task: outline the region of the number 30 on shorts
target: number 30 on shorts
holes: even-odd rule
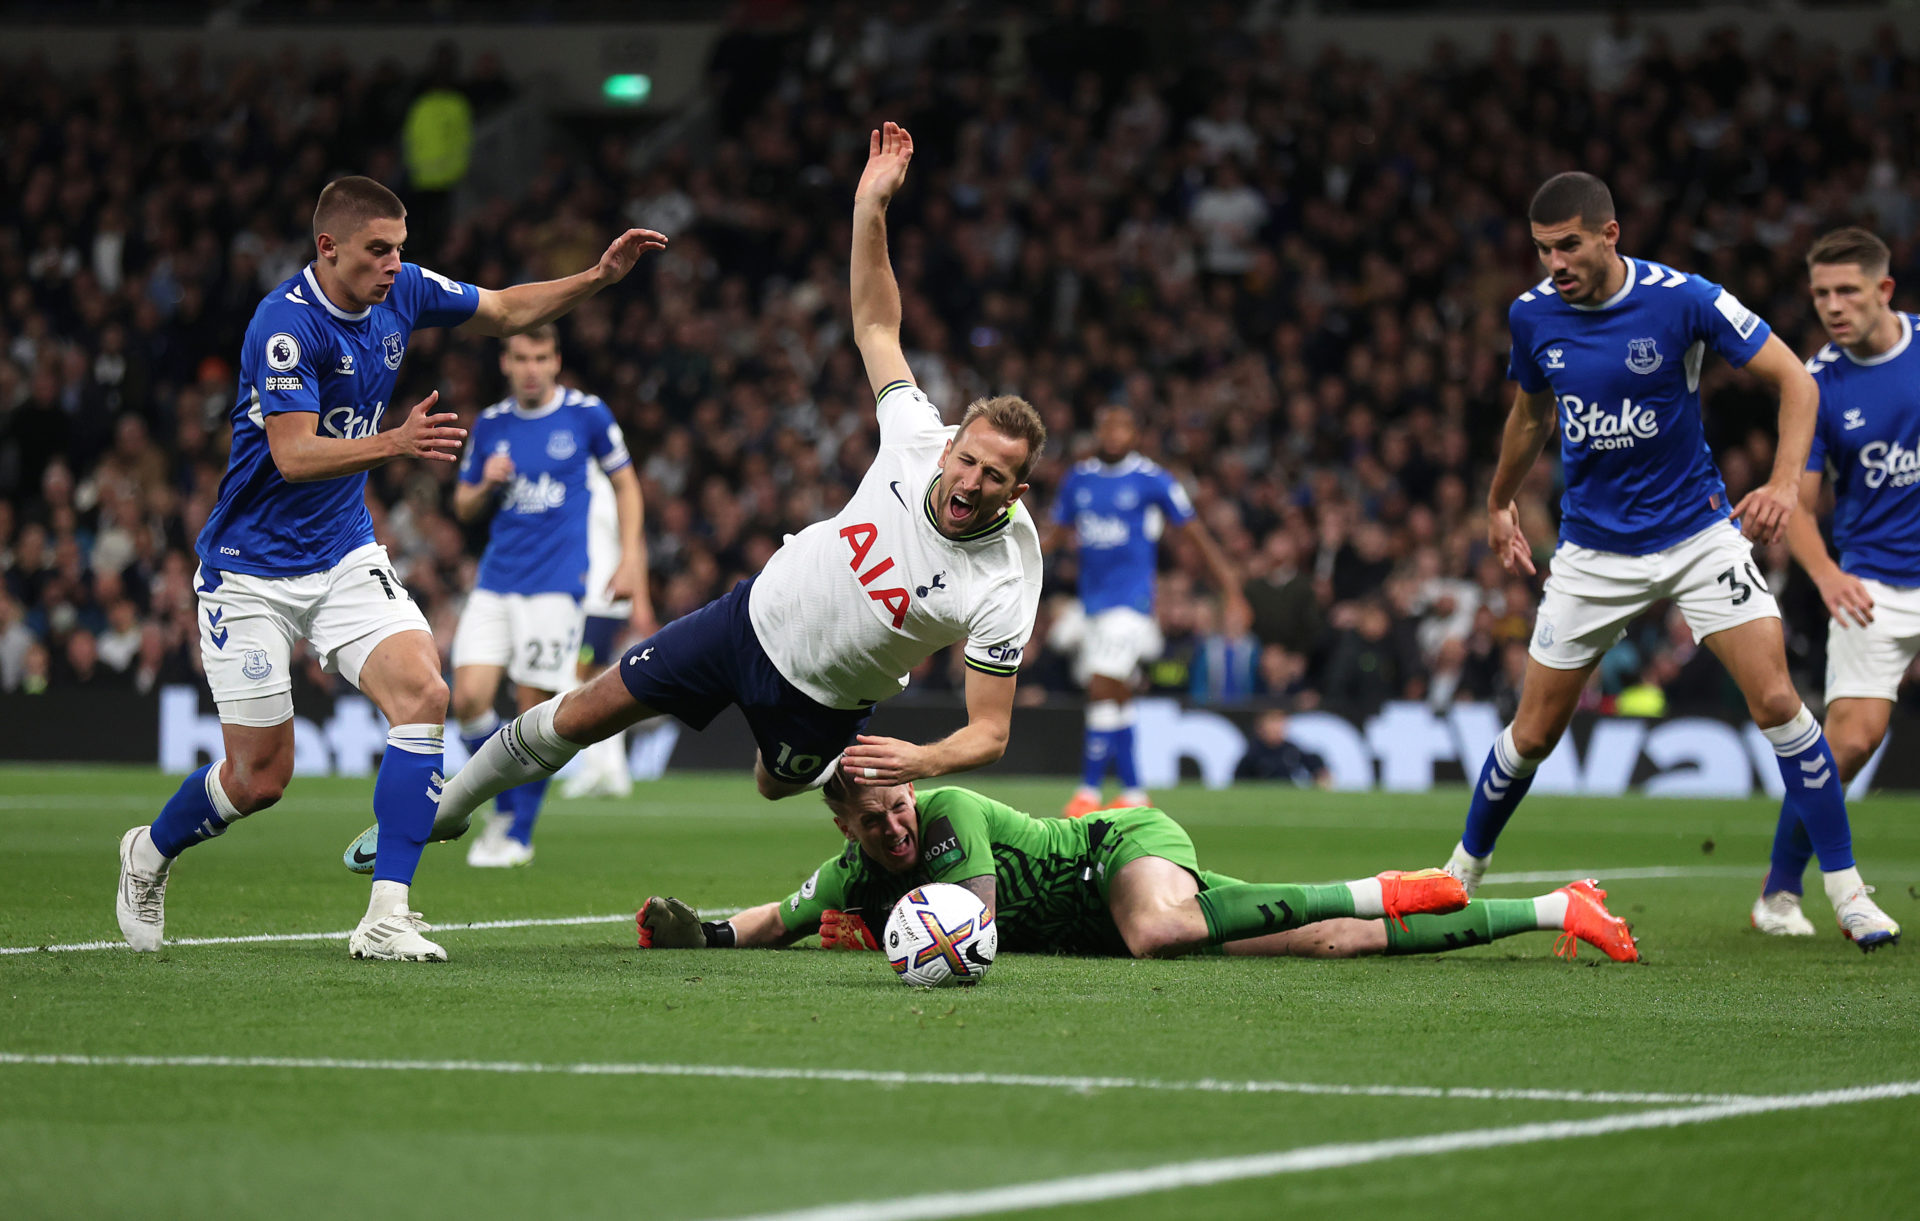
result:
[[[1728,568],[1716,578],[1716,583],[1728,585],[1732,605],[1740,606],[1751,598],[1755,585],[1761,592],[1770,594],[1770,589],[1756,571],[1750,561],[1737,568]],[[1748,580],[1742,581],[1738,573],[1743,570]]]

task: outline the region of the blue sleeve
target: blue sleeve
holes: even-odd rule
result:
[[[262,413],[305,412],[320,414],[321,408],[318,392],[320,370],[332,367],[331,353],[321,350],[327,337],[321,329],[312,323],[311,310],[271,309],[263,311],[249,330],[242,365]]]
[[[1529,394],[1541,393],[1549,388],[1549,382],[1532,355],[1530,327],[1520,315],[1520,303],[1516,302],[1509,312],[1511,347],[1507,376]]]
[[[1155,501],[1163,511],[1169,524],[1182,525],[1194,518],[1196,513],[1190,498],[1181,484],[1169,473],[1162,471],[1157,474]]]
[[[631,457],[625,445],[623,435],[610,410],[603,401],[593,398],[586,404],[588,420],[588,447],[604,472],[610,473],[631,464]]]
[[[401,299],[401,308],[413,328],[455,327],[469,320],[478,309],[480,289],[473,285],[453,280],[414,264],[403,263],[394,289]]]
[[[486,447],[489,443],[485,434],[491,431],[487,419],[483,416],[476,419],[470,431],[467,444],[460,461],[457,475],[461,483],[472,485],[481,483]]]
[[[1692,334],[1734,367],[1742,367],[1755,356],[1771,334],[1770,327],[1725,288],[1696,275],[1688,277],[1688,282],[1682,290],[1693,305]]]
[[[1829,446],[1827,434],[1830,420],[1839,412],[1836,404],[1830,407],[1829,394],[1831,387],[1816,374],[1815,380],[1820,396],[1809,454],[1805,469],[1809,471],[1824,472],[1828,463]]]
[[[1071,493],[1076,480],[1075,472],[1070,469],[1058,489],[1049,514],[1051,521],[1057,524],[1070,524],[1074,518]]]

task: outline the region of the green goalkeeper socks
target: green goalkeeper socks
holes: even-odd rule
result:
[[[1296,928],[1319,920],[1355,915],[1354,895],[1348,885],[1304,885],[1243,883],[1207,889],[1196,895],[1213,945]]]
[[[1533,899],[1476,899],[1460,911],[1444,915],[1412,915],[1407,917],[1405,931],[1392,921],[1385,921],[1388,942],[1387,955],[1397,955],[1438,952],[1485,944],[1493,940],[1536,930],[1541,926]]]

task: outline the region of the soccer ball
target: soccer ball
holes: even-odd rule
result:
[[[893,908],[883,934],[883,948],[890,964],[904,984],[917,987],[968,986],[978,983],[991,965],[997,952],[998,932],[991,913],[976,895],[959,885],[931,883],[908,892]]]

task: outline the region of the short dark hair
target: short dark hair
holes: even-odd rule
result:
[[[1555,225],[1577,218],[1587,230],[1596,231],[1616,217],[1614,202],[1610,190],[1600,178],[1584,172],[1570,171],[1552,176],[1537,190],[1529,205],[1528,216],[1531,225]]]
[[[378,181],[364,176],[348,176],[330,182],[320,193],[313,216],[312,224],[315,241],[324,232],[340,240],[358,231],[367,221],[375,219],[404,219],[408,212],[399,197]]]
[[[965,410],[955,434],[956,439],[977,420],[984,420],[988,426],[1008,437],[1024,441],[1028,448],[1027,456],[1014,474],[1017,482],[1025,482],[1045,446],[1047,434],[1045,425],[1037,410],[1025,399],[1012,395],[1003,395],[975,400]]]
[[[1859,266],[1869,279],[1879,280],[1887,274],[1890,264],[1890,249],[1880,238],[1864,228],[1847,227],[1822,235],[1810,247],[1805,257],[1809,270],[1820,265],[1854,264]]]
[[[516,337],[525,338],[536,343],[552,343],[557,349],[559,342],[559,332],[556,324],[548,322],[505,337],[509,340]]]
[[[853,800],[852,786],[844,776],[837,758],[830,766],[832,774],[822,786],[821,791],[824,800],[836,817],[850,814]]]

